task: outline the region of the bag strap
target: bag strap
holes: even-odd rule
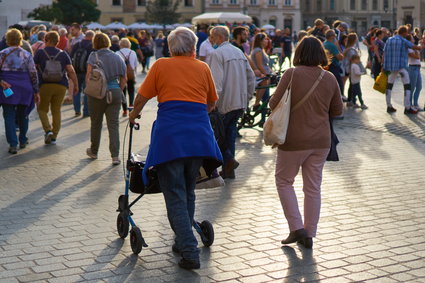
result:
[[[322,79],[325,73],[324,69],[323,71],[322,69],[321,73],[318,78],[313,85],[307,94],[293,107],[292,106],[291,112],[293,112],[302,105],[306,101],[316,88]]]
[[[9,55],[13,53],[19,49],[19,47],[16,48],[7,54],[6,54],[1,63],[0,68],[0,72],[1,70],[3,65],[6,60],[6,59]]]
[[[59,51],[53,58],[53,60],[57,60],[55,59],[61,54],[62,50],[59,49]]]

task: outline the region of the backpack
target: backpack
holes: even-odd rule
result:
[[[125,61],[126,67],[127,80],[134,80],[135,78],[135,74],[134,70],[131,66],[130,61],[129,63],[129,58],[131,54],[131,51],[128,56],[129,57],[125,57],[125,55],[120,51],[119,51],[123,56]]]
[[[102,67],[102,63],[99,59],[97,52],[94,52],[96,58],[96,62],[93,66],[92,70],[89,74],[88,78],[85,83],[84,93],[94,98],[98,99],[102,99],[106,97],[107,102],[109,105],[112,101],[111,93],[107,87],[107,81],[105,73]]]
[[[87,64],[88,54],[89,56],[88,52],[86,48],[82,47],[81,41],[80,41],[76,50],[73,55],[72,62],[72,64],[74,68],[77,73],[86,73],[87,67],[86,62]]]
[[[44,82],[51,83],[56,83],[61,81],[63,77],[64,71],[62,67],[62,65],[60,61],[56,60],[59,55],[60,55],[62,51],[61,50],[54,56],[49,56],[45,49],[42,49],[47,57],[48,58],[46,62],[44,70],[42,72],[42,78]]]

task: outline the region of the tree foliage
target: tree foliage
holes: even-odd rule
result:
[[[51,21],[62,24],[69,25],[75,22],[79,23],[95,21],[99,19],[101,11],[96,8],[97,6],[93,1],[89,0],[57,0],[51,5],[41,6],[35,9],[27,15],[29,18],[33,18],[37,20],[42,20]]]
[[[153,0],[148,2],[146,9],[147,10],[145,16],[147,21],[151,23],[156,23],[165,25],[168,24],[172,24],[177,23],[181,15],[177,11],[180,1],[176,0]]]

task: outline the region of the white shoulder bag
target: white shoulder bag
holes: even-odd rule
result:
[[[295,111],[298,108],[305,102],[315,89],[325,74],[325,70],[322,70],[320,75],[307,94],[291,109],[291,95],[292,81],[295,70],[293,67],[290,81],[286,90],[282,98],[276,107],[272,112],[266,121],[264,125],[263,131],[263,135],[264,141],[266,145],[270,145],[274,148],[285,143],[287,132],[288,127],[289,123],[290,113]]]

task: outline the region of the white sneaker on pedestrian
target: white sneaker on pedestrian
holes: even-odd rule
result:
[[[119,158],[120,157],[112,157],[112,165],[119,165],[121,162]]]
[[[92,159],[97,159],[97,154],[94,154],[91,149],[92,148],[87,148],[86,150],[86,154]]]
[[[362,104],[360,108],[363,110],[365,110],[369,108],[364,104]]]
[[[54,134],[50,131],[48,131],[47,133],[46,131],[44,142],[45,140],[45,144],[51,144],[52,139],[53,135]]]

